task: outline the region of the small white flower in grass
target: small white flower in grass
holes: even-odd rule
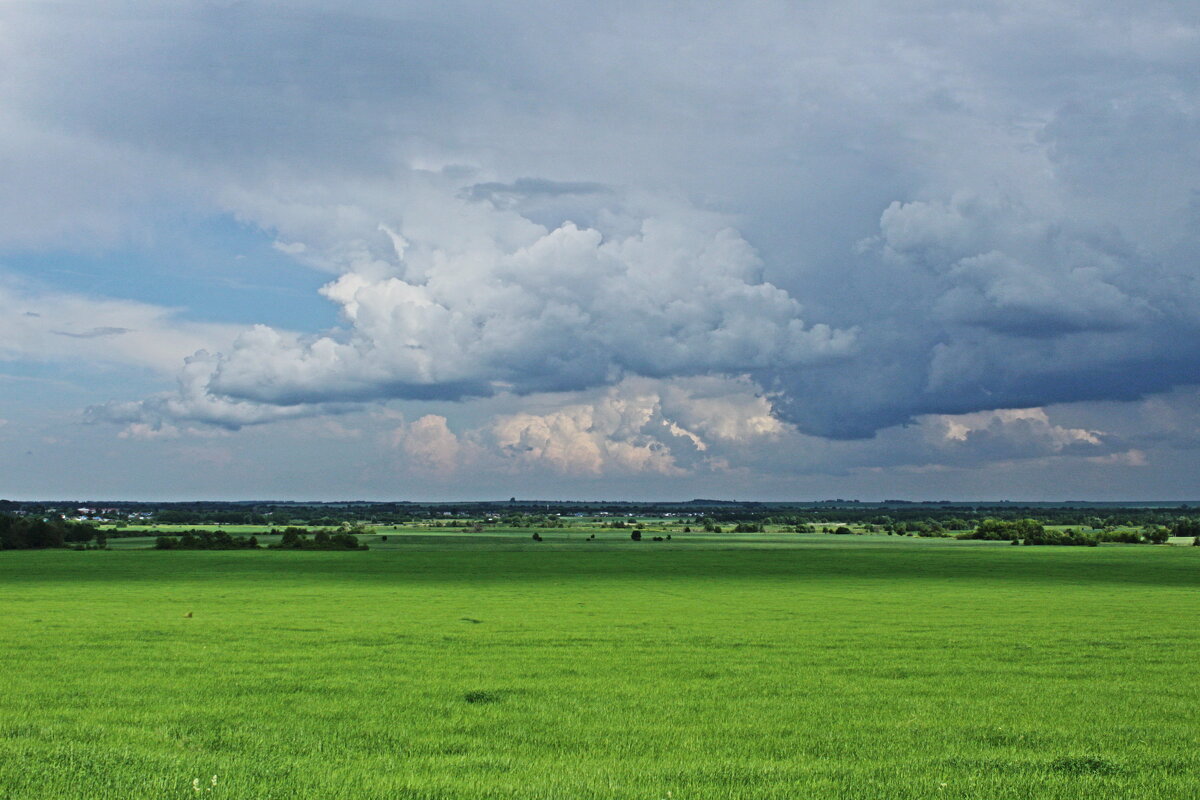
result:
[[[193,790],[197,793],[201,791],[200,784],[200,778],[194,778],[192,784]]]
[[[211,779],[211,783],[213,787],[217,786],[218,781],[218,777],[215,773]]]

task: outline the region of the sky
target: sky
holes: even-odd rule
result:
[[[0,496],[18,499],[746,499],[1163,500],[1200,498],[1200,9],[1191,2],[855,2],[344,2],[7,2],[0,3]]]

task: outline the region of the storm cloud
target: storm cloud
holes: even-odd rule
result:
[[[903,425],[927,433],[938,418],[979,423],[935,452],[951,460],[966,445],[999,461],[1010,452],[1115,452],[1103,436],[1069,439],[1031,409],[1081,402],[1138,400],[1200,383],[1200,11],[1185,3],[1059,3],[735,3],[726,5],[538,3],[356,3],[352,14],[324,4],[117,3],[10,6],[0,13],[5,79],[0,86],[0,247],[107,246],[143,237],[162,213],[228,216],[263,233],[300,269],[327,275],[321,294],[340,314],[337,326],[296,331],[258,325],[204,344],[179,365],[178,389],[96,405],[90,417],[156,430],[183,423],[237,428],[388,403],[593,392],[587,403],[570,396],[559,411],[515,411],[489,428],[487,448],[526,459],[583,447],[598,465],[633,456],[644,441],[602,413],[608,389],[650,379],[661,407],[681,380],[729,381],[761,398],[779,431],[820,439],[860,440]],[[110,318],[19,325],[113,346],[141,335],[139,326]],[[403,436],[409,454],[446,472],[455,424],[437,415]],[[720,418],[697,419],[661,418],[708,441]],[[645,458],[665,475],[692,462],[657,449]],[[664,446],[684,454],[691,439],[667,436]]]

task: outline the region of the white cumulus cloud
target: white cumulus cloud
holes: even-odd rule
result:
[[[667,206],[659,215],[612,221],[607,232],[566,222],[549,229],[489,202],[463,199],[451,185],[438,195],[445,217],[365,226],[363,237],[386,233],[386,247],[305,248],[346,271],[321,291],[340,308],[346,327],[323,336],[305,337],[259,325],[243,332],[226,351],[195,357],[186,369],[179,397],[145,403],[147,415],[201,419],[205,414],[228,425],[251,424],[332,403],[401,399],[458,399],[507,392],[569,391],[613,384],[628,376],[667,377],[795,368],[845,357],[854,352],[854,330],[805,323],[799,301],[762,278],[761,262],[753,248],[718,216]]]

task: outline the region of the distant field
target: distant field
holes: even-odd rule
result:
[[[9,551],[0,553],[4,668],[0,675],[0,798],[546,798],[1195,798],[1200,766],[1200,548],[1135,546],[1060,548],[913,538],[793,534],[673,535],[672,542],[629,542],[629,531],[540,531],[547,541],[534,543],[531,530],[408,530],[367,537],[369,552]],[[148,547],[146,539],[113,540],[123,548]]]
[[[445,527],[432,520],[401,525],[368,526],[375,533],[358,537],[373,549],[406,549],[412,546],[434,544],[450,547],[525,547],[543,549],[581,544],[593,549],[629,543],[632,528],[612,529],[591,521],[567,519],[563,528],[517,528],[488,524],[478,533],[467,527]],[[862,524],[848,525],[858,535],[848,536],[825,533],[797,534],[788,526],[768,525],[765,533],[706,533],[697,526],[685,534],[684,529],[692,526],[682,520],[643,520],[645,539],[671,534],[674,545],[686,543],[693,547],[743,548],[754,547],[835,546],[839,547],[927,545],[947,540],[914,536],[890,536],[884,532],[864,533]],[[278,540],[268,532],[282,526],[193,524],[189,525],[129,525],[119,528],[109,525],[100,527],[113,535],[107,545],[113,549],[144,549],[152,546],[158,535],[177,535],[190,530],[224,531],[234,536],[256,536],[264,546]],[[959,547],[984,546],[993,547],[1004,542],[963,541],[955,544]],[[1170,540],[1177,545],[1191,544],[1191,538],[1180,537]],[[535,532],[544,539],[540,544],[531,540]],[[321,526],[303,526],[315,532]],[[1071,526],[1046,526],[1053,529],[1064,529]],[[1126,546],[1106,544],[1105,548]]]

